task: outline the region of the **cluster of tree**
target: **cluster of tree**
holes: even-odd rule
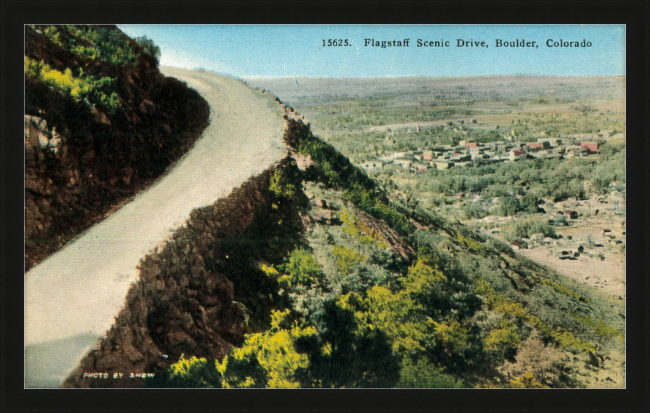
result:
[[[508,239],[513,240],[525,238],[529,238],[531,235],[540,233],[549,238],[558,238],[554,227],[548,224],[547,220],[532,218],[526,218],[524,219],[520,219],[515,222],[512,227],[505,235]]]
[[[133,66],[137,64],[142,52],[158,60],[160,56],[160,48],[145,36],[135,39],[131,39],[122,32],[110,26],[90,25],[52,25],[48,26],[32,25],[33,29],[40,32],[57,45],[75,54],[117,65],[129,65]]]

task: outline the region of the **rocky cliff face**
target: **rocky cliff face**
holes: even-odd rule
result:
[[[247,265],[256,254],[241,258],[250,247],[259,248],[249,233],[268,217],[272,197],[268,187],[271,170],[245,183],[228,197],[220,200],[211,206],[195,210],[188,223],[161,249],[145,257],[140,264],[140,278],[130,289],[123,308],[107,335],[82,361],[61,387],[143,387],[142,374],[161,372],[179,359],[182,354],[202,357],[221,358],[235,345],[241,345],[246,328],[244,307],[235,300],[235,290],[232,280],[237,281],[236,273],[253,272]],[[94,375],[95,373],[108,374],[109,380]],[[232,248],[238,244],[246,248]]]
[[[27,26],[25,30],[26,104],[25,148],[26,154],[26,268],[31,267],[60,247],[69,239],[102,218],[113,207],[132,196],[159,176],[189,148],[208,123],[209,106],[197,93],[178,80],[164,77],[158,70],[156,57],[146,52],[143,46],[112,26],[91,27],[79,26]]]

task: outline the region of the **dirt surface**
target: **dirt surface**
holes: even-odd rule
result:
[[[269,95],[251,89],[238,80],[211,73],[168,68],[161,68],[165,75],[179,78],[198,91],[210,104],[210,124],[192,149],[161,179],[108,218],[85,232],[59,251],[25,274],[25,347],[31,355],[31,360],[48,360],[48,369],[28,365],[25,370],[32,375],[26,381],[36,387],[59,385],[52,377],[65,377],[86,352],[89,346],[62,355],[57,349],[63,341],[84,335],[99,337],[109,329],[122,306],[129,287],[138,278],[138,263],[146,253],[163,244],[177,228],[185,222],[194,208],[211,204],[217,199],[228,195],[232,189],[284,157],[286,149],[282,136],[285,125],[281,106]]]
[[[613,256],[610,254],[605,255],[605,260],[583,256],[573,260],[560,260],[555,256],[549,254],[547,250],[540,248],[535,249],[524,249],[519,251],[520,254],[542,265],[548,266],[559,273],[585,283],[605,293],[615,299],[618,298],[625,299],[626,293],[624,262],[622,258]]]

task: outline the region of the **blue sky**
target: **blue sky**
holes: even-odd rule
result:
[[[189,68],[202,68],[241,77],[319,76],[330,77],[416,76],[464,76],[514,74],[581,76],[625,75],[625,25],[117,25],[131,37],[146,35],[161,47],[161,65]],[[410,38],[410,47],[364,47],[364,39],[387,40],[402,40]],[[536,41],[538,48],[496,48],[496,39]],[[588,40],[593,46],[584,48],[546,47],[548,39],[570,41]],[[416,47],[416,39],[449,41],[450,47]],[[323,47],[323,39],[348,39],[350,47]],[[488,47],[457,47],[457,39],[485,41]]]

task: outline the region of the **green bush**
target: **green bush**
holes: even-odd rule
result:
[[[537,213],[539,209],[538,205],[539,205],[540,201],[538,197],[534,194],[529,192],[522,199],[521,206],[523,210],[529,213]]]
[[[377,218],[384,220],[390,226],[402,234],[407,234],[411,231],[413,227],[407,218],[393,207],[384,202],[370,190],[364,188],[358,185],[353,185],[351,189],[346,192],[344,196],[357,206]]]
[[[480,219],[485,217],[490,214],[489,210],[485,209],[482,203],[477,202],[463,207],[462,209],[467,219]]]
[[[531,274],[534,280],[548,286],[558,293],[562,294],[575,299],[586,303],[590,303],[591,301],[589,298],[581,296],[562,284],[546,278],[540,277],[535,274]]]
[[[528,218],[526,219],[521,219],[514,223],[514,227],[508,235],[511,240],[524,238],[528,238],[534,234],[541,233],[546,237],[557,238],[557,234],[554,227],[550,225],[542,219],[534,218]]]
[[[152,378],[145,379],[145,387],[160,388],[222,388],[222,376],[217,367],[214,360],[208,360],[201,358],[192,357],[188,359],[182,354],[179,361],[173,364],[169,369],[157,374]]]
[[[548,386],[543,385],[534,375],[533,371],[528,371],[521,376],[510,381],[510,388],[548,388]]]
[[[121,102],[117,94],[114,90],[115,79],[106,77],[100,78],[96,78],[84,75],[82,68],[78,77],[74,75],[69,67],[63,72],[57,71],[41,61],[37,61],[26,56],[24,58],[25,62],[24,66],[26,75],[35,77],[57,89],[58,90],[71,96],[78,101],[83,101],[89,105],[98,105],[112,112],[120,106]]]
[[[409,357],[405,357],[401,366],[400,377],[396,387],[403,388],[460,388],[464,387],[463,381],[452,376],[444,373],[444,368],[438,366],[432,363],[422,356],[416,363]]]
[[[515,324],[509,320],[505,319],[500,319],[497,328],[491,331],[489,335],[484,340],[484,345],[487,350],[495,350],[504,352],[505,354],[512,353],[517,349],[521,341],[521,337],[518,333]]]
[[[511,196],[506,196],[501,199],[500,208],[500,212],[502,216],[515,216],[518,212],[522,210],[522,206],[518,198]]]
[[[353,250],[342,246],[335,245],[333,249],[333,254],[335,258],[335,262],[338,270],[341,274],[346,275],[350,274],[352,270],[367,258]]]
[[[96,25],[56,25],[52,26],[31,26],[39,30],[52,42],[71,52],[92,59],[96,59],[117,65],[136,65],[140,56],[140,52],[134,43],[116,27]],[[142,48],[143,52],[157,59],[160,55],[160,50],[147,36],[135,40]]]
[[[594,330],[599,337],[607,339],[612,338],[618,336],[624,336],[623,332],[615,328],[610,326],[602,320],[595,321],[591,316],[584,316],[574,312],[572,312],[571,315],[575,320],[594,329]]]
[[[155,58],[158,63],[161,55],[160,49],[150,38],[149,40],[146,35],[144,36],[133,39],[140,45],[142,46],[144,52]]]
[[[234,348],[217,366],[224,379],[223,383],[225,388],[258,388],[262,387],[277,388],[286,388],[309,387],[311,382],[307,374],[309,361],[307,356],[297,351],[296,340],[314,337],[317,331],[313,328],[297,322],[290,326],[287,322],[290,310],[286,310],[282,312],[273,310],[271,328],[263,333],[247,334],[244,345],[240,348]]]
[[[283,200],[289,200],[293,199],[296,195],[297,191],[295,185],[288,182],[288,179],[284,176],[283,169],[275,170],[271,176],[269,184],[269,189],[278,199]]]
[[[296,249],[291,252],[282,265],[278,266],[279,270],[284,273],[278,280],[281,285],[294,286],[301,284],[305,286],[320,282],[323,276],[322,271],[322,267],[309,251],[302,249]]]

